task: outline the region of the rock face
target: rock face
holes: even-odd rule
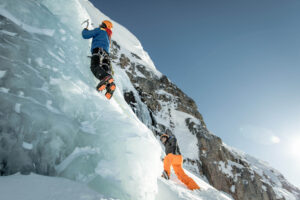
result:
[[[135,113],[139,116],[136,105],[137,103],[136,99],[140,99],[142,103],[146,105],[152,122],[147,126],[157,135],[166,132],[173,134],[181,123],[187,128],[186,135],[191,135],[196,136],[197,142],[196,147],[198,151],[198,158],[192,158],[183,154],[184,158],[184,163],[189,165],[200,175],[204,176],[214,187],[227,193],[237,200],[259,200],[300,199],[300,190],[288,183],[284,177],[278,172],[260,161],[248,155],[244,154],[224,145],[221,139],[209,132],[195,102],[183,92],[164,75],[159,76],[154,73],[148,67],[144,66],[141,58],[134,54],[130,58],[120,53],[121,47],[115,42],[113,42],[112,49],[112,56],[113,62],[126,71],[127,74],[137,92],[129,91],[124,91],[124,97]],[[183,118],[180,123],[175,121],[174,114],[177,110],[183,113],[190,117]]]

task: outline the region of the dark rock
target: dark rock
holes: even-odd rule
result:
[[[128,105],[130,105],[133,111],[136,112],[136,103],[137,103],[133,93],[134,92],[130,91],[128,92],[124,92],[124,96],[125,100],[126,101]]]
[[[131,53],[132,56],[140,60],[142,60],[139,56],[133,53]]]
[[[130,61],[128,57],[127,57],[123,54],[121,54],[121,57],[119,59],[119,64],[123,69],[130,65]]]

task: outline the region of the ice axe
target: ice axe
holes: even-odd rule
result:
[[[81,25],[83,25],[84,23],[88,24],[86,26],[87,29],[89,25],[89,19],[88,19],[84,21],[83,21]],[[92,24],[93,26],[93,23]]]

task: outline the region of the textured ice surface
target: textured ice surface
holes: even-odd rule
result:
[[[106,100],[103,94],[98,94],[95,90],[96,80],[90,71],[89,48],[90,41],[81,39],[81,22],[89,17],[83,5],[91,5],[85,1],[39,1],[7,0],[0,3],[0,31],[1,36],[0,41],[0,91],[1,95],[0,114],[0,172],[7,175],[20,171],[25,174],[33,171],[40,174],[61,176],[84,183],[102,194],[122,199],[154,199],[157,192],[157,177],[161,174],[162,165],[160,160],[161,148],[152,133],[134,114],[123,98],[124,81],[116,69],[116,77],[118,87],[112,100]]]

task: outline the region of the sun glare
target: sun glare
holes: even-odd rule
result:
[[[272,136],[271,138],[271,142],[275,144],[281,143],[280,142],[280,138],[276,136]]]
[[[300,161],[300,136],[293,138],[290,143],[289,148],[290,154],[291,152],[292,156],[296,156]]]

